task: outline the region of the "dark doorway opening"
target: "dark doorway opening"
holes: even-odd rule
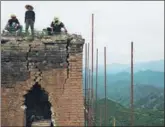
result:
[[[27,107],[25,112],[26,120],[26,127],[30,127],[33,121],[37,122],[35,121],[46,120],[51,120],[51,104],[48,100],[48,93],[43,89],[41,87],[37,82],[32,88],[31,91],[30,89],[26,95],[24,95],[25,99],[24,105],[26,105],[26,107]]]

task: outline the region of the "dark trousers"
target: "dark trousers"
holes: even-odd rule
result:
[[[48,35],[52,35],[52,30],[49,26],[47,29]]]
[[[52,32],[52,28],[48,27],[47,28],[48,35],[59,34],[62,32],[60,31],[55,29],[54,28]]]
[[[16,28],[8,25],[5,27],[5,30],[7,30],[11,32],[11,31],[15,31],[20,30],[21,33],[22,31],[22,26],[20,25],[19,24]]]
[[[28,33],[29,25],[31,30],[32,36],[34,36],[34,21],[31,19],[27,19],[26,22],[26,28],[25,26],[26,33]]]

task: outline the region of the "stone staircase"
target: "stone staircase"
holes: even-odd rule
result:
[[[31,127],[51,127],[51,120],[39,120],[41,121],[36,121],[32,123]]]

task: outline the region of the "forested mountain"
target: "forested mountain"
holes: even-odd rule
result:
[[[140,68],[144,63],[140,65],[136,65],[134,75],[134,103],[135,113],[134,111],[135,119],[135,125],[138,126],[163,126],[164,124],[164,68],[161,67],[163,66],[164,67],[164,61],[156,61],[158,62],[153,62],[145,63],[145,64],[144,68]],[[117,68],[118,69],[117,73],[115,73],[111,73],[110,66],[107,70],[107,85],[106,89],[107,93],[107,120],[108,126],[112,126],[113,124],[113,120],[115,117],[116,121],[116,126],[129,126],[130,124],[130,111],[129,107],[130,103],[130,88],[131,80],[130,70],[121,71],[124,66],[125,65],[112,65],[117,67],[116,68],[116,69],[112,68],[114,72]],[[98,100],[95,104],[95,106],[97,102],[97,107],[99,108],[95,109],[96,113],[97,122],[94,124],[104,126],[105,124],[105,112],[104,101],[105,96],[104,77],[104,73],[103,68],[100,68],[98,74],[98,93],[97,91]],[[96,76],[94,72],[94,79],[93,77],[94,85],[94,97],[96,94],[95,92]],[[84,89],[85,87],[85,77],[84,79]],[[89,76],[87,76],[87,81],[89,78]],[[157,65],[159,66],[155,67],[153,67]],[[139,69],[138,70],[137,66],[139,67]],[[129,68],[128,65],[127,68]]]
[[[134,74],[134,101],[136,101],[151,95],[155,93],[158,97],[159,96],[164,94],[164,72],[157,72],[151,71],[147,70],[149,71],[141,71]],[[130,100],[130,85],[131,83],[130,78],[130,74],[127,72],[120,72],[122,73],[114,74],[107,74],[107,96],[108,98],[116,101],[126,106],[129,104]],[[97,94],[99,98],[104,98],[104,75],[98,74],[98,90]],[[94,76],[94,86],[95,88],[96,79]],[[85,81],[84,83],[84,89],[85,87]]]
[[[145,109],[134,109],[134,125],[137,126],[163,126],[164,124],[164,111],[158,110],[149,109],[143,108]],[[108,126],[112,126],[114,118],[115,118],[116,122],[116,126],[129,126],[130,124],[130,109],[125,107],[118,103],[114,101],[107,99],[107,120]],[[105,124],[105,99],[100,99],[102,100],[98,100],[95,104],[97,103],[96,115],[96,120],[95,124],[98,125],[104,126]]]

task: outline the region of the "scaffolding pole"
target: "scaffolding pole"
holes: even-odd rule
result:
[[[98,107],[97,105],[98,101],[97,103],[97,99],[98,85],[98,49],[96,49],[96,85],[95,98],[96,96],[95,102],[96,100],[95,105],[96,103],[95,110],[95,121],[97,124],[96,120],[97,122],[97,108],[98,110],[97,106]]]
[[[87,51],[87,112],[88,110],[87,118],[87,126],[88,126],[90,121],[88,120],[90,120],[89,117],[89,108],[90,94],[90,75],[89,62],[89,51],[90,45],[88,42]]]
[[[100,109],[100,127],[102,126],[102,117],[101,106]]]
[[[114,116],[113,121],[113,127],[117,126],[116,125],[116,121]]]
[[[134,93],[133,89],[133,85],[134,87],[133,82],[134,79],[133,74],[134,76],[133,71],[133,42],[131,42],[131,92],[130,105],[131,106],[130,109],[130,123],[131,121],[130,125],[133,126],[134,126],[134,109],[133,102],[134,104],[133,97],[134,99],[134,95],[133,91]]]
[[[105,126],[107,126],[107,98],[106,100],[107,96],[106,85],[106,47],[104,47],[104,79],[105,93]]]
[[[94,61],[93,55],[94,41],[94,14],[92,14],[92,40],[91,53],[92,58],[91,61],[91,113],[93,117],[93,59]],[[90,126],[93,126],[93,122],[92,120],[92,125]]]
[[[88,113],[88,122],[89,120],[88,126],[92,126],[92,117],[91,104],[91,69],[89,69],[89,100]]]
[[[85,44],[85,127],[87,123],[86,124],[87,116],[87,111],[86,113],[87,105],[87,44]]]

